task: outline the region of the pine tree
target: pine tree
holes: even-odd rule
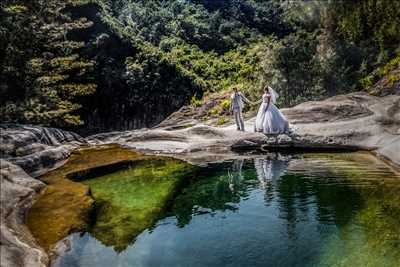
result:
[[[59,126],[63,126],[78,125],[84,123],[80,120],[79,115],[74,114],[81,106],[73,101],[77,98],[94,93],[96,88],[95,84],[88,82],[84,75],[93,68],[94,63],[83,59],[75,52],[84,46],[83,42],[74,41],[67,38],[69,32],[88,28],[92,26],[92,22],[88,21],[84,18],[75,20],[63,12],[66,4],[59,1],[50,1],[45,4],[43,11],[47,20],[43,24],[38,25],[36,34],[40,41],[44,46],[42,54],[38,57],[33,58],[27,63],[28,73],[28,81],[33,89],[26,105],[24,116],[27,120],[43,124],[53,124]]]
[[[67,13],[66,8],[75,5],[79,5],[79,1],[66,1],[53,0],[49,1],[35,1],[23,6],[29,11],[25,15],[31,18],[25,30],[30,36],[31,54],[27,56],[23,70],[25,93],[23,103],[10,103],[17,108],[5,110],[1,113],[14,112],[11,116],[17,117],[17,121],[62,127],[84,124],[76,113],[81,107],[76,101],[81,97],[95,93],[96,85],[89,80],[89,73],[93,68],[94,62],[86,60],[79,55],[79,51],[85,44],[69,37],[70,33],[86,29],[92,26],[92,23],[85,18],[74,19]]]

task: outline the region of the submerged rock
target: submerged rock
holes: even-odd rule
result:
[[[99,240],[107,246],[112,246],[117,251],[121,251],[131,244],[137,235],[145,229],[152,226],[164,209],[169,201],[179,189],[179,185],[183,183],[194,167],[182,161],[161,157],[145,156],[123,148],[117,145],[110,145],[91,148],[84,148],[73,152],[69,160],[61,167],[41,177],[48,185],[28,213],[27,220],[27,225],[42,247],[48,251],[57,254],[61,253],[65,246],[57,246],[56,251],[52,250],[54,245],[72,232],[89,231]],[[67,178],[79,180],[80,182],[71,181]],[[91,219],[91,212],[95,219],[95,223]],[[94,211],[94,202],[93,197],[96,202]]]
[[[40,195],[28,213],[26,222],[29,229],[41,247],[47,251],[51,249],[54,244],[69,234],[73,232],[81,231],[85,230],[90,220],[90,215],[93,207],[94,201],[90,196],[89,192],[89,187],[66,179],[60,180],[47,186],[43,193]]]
[[[89,147],[80,149],[73,152],[68,160],[63,166],[40,177],[40,180],[44,181],[48,185],[29,211],[27,217],[27,225],[39,243],[46,251],[50,251],[54,244],[72,232],[86,230],[91,218],[91,213],[94,207],[94,201],[90,193],[90,188],[82,183],[72,181],[66,178],[73,173],[80,172],[84,173],[94,168],[126,160],[131,160],[141,156],[140,154],[124,149],[117,145],[110,145],[91,148]]]
[[[134,242],[136,236],[146,229],[152,226],[162,215],[169,202],[184,183],[189,181],[194,168],[192,165],[173,159],[155,157],[148,159],[135,161],[132,168],[124,169],[113,173],[82,181],[86,185],[90,186],[92,193],[98,204],[97,209],[96,221],[89,231],[94,237],[105,245],[113,247],[115,251],[121,252]]]

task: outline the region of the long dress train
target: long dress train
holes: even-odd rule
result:
[[[289,124],[286,118],[276,106],[274,102],[271,98],[271,94],[263,94],[263,101],[260,107],[256,118],[255,127],[255,132],[262,132],[266,134],[274,134],[289,133]],[[269,106],[267,110],[268,103],[268,99],[270,102]]]

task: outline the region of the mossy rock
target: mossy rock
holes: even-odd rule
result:
[[[37,240],[41,247],[48,251],[57,242],[69,234],[73,232],[85,230],[90,220],[90,214],[93,207],[94,201],[89,194],[89,187],[82,184],[70,181],[65,179],[53,185],[49,185],[40,196],[28,213],[27,220],[27,224],[33,235]]]
[[[94,201],[90,194],[89,186],[82,184],[65,178],[72,173],[91,169],[96,167],[110,164],[125,160],[132,160],[143,156],[136,152],[125,149],[118,145],[106,145],[108,146],[88,147],[84,147],[73,152],[68,160],[63,166],[44,175],[40,179],[49,185],[41,193],[32,207],[28,212],[26,222],[33,235],[44,249],[49,250],[57,242],[72,232],[81,231],[87,229]]]

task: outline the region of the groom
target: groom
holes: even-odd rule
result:
[[[243,113],[242,113],[244,106],[244,102],[251,103],[236,87],[233,87],[233,92],[231,96],[231,104],[230,109],[234,116],[237,127],[237,130],[244,131],[245,131],[244,124]]]

